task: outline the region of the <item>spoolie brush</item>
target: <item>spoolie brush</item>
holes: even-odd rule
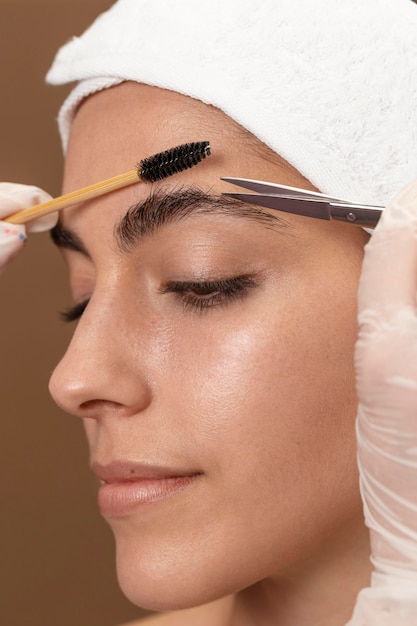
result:
[[[14,224],[22,224],[55,211],[60,210],[71,205],[97,197],[138,182],[152,183],[163,179],[192,167],[211,154],[209,141],[203,141],[184,144],[146,158],[141,161],[135,169],[111,178],[58,197],[49,201],[14,213],[3,220]]]

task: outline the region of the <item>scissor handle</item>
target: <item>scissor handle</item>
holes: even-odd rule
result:
[[[358,226],[374,228],[376,225],[382,213],[382,209],[357,205],[351,206],[343,204],[330,203],[330,211],[332,219],[358,225]]]

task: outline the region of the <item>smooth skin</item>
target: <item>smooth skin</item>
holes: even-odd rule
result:
[[[132,205],[147,199],[150,193],[166,194],[196,187],[214,197],[231,187],[219,180],[224,175],[248,177],[313,188],[300,174],[260,144],[217,109],[173,92],[139,84],[125,83],[88,98],[75,117],[66,164],[65,193],[129,169],[142,158],[188,141],[210,140],[213,155],[198,166],[155,185],[139,184],[62,211],[62,225],[81,240],[85,252],[64,249],[75,304],[89,299],[67,351],[51,378],[50,391],[60,407],[84,420],[92,461],[106,463],[114,458],[172,468],[195,476],[188,486],[157,502],[142,504],[126,515],[108,517],[116,539],[118,581],[131,602],[154,611],[175,611],[151,618],[148,625],[255,626],[341,626],[349,619],[358,591],[370,582],[369,543],[359,496],[354,425],[356,413],[353,355],[356,332],[356,293],[366,234],[355,227],[265,211],[265,221],[207,207],[142,234],[129,249],[121,249],[115,238],[116,226]]]

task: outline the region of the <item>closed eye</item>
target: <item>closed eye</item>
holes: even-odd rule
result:
[[[185,310],[190,307],[197,311],[202,312],[207,309],[225,305],[235,300],[243,298],[251,288],[255,287],[259,284],[253,277],[245,276],[241,276],[223,280],[209,281],[171,281],[159,291],[163,294],[170,293],[177,294],[182,303]],[[81,317],[89,302],[89,298],[72,306],[60,313],[61,319],[68,323],[76,321]]]
[[[171,281],[160,291],[163,293],[172,293],[177,294],[181,301],[185,310],[190,307],[200,312],[206,309],[228,304],[234,300],[243,298],[251,288],[255,287],[258,283],[253,277],[245,276],[240,276],[234,278],[222,280],[210,281]]]
[[[61,319],[65,322],[69,323],[70,322],[78,320],[81,317],[89,302],[89,299],[85,299],[85,300],[75,305],[70,307],[59,314]]]

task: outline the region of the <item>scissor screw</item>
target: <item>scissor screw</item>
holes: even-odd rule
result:
[[[347,214],[346,217],[348,221],[353,222],[356,220],[356,215],[353,213],[351,212]]]

